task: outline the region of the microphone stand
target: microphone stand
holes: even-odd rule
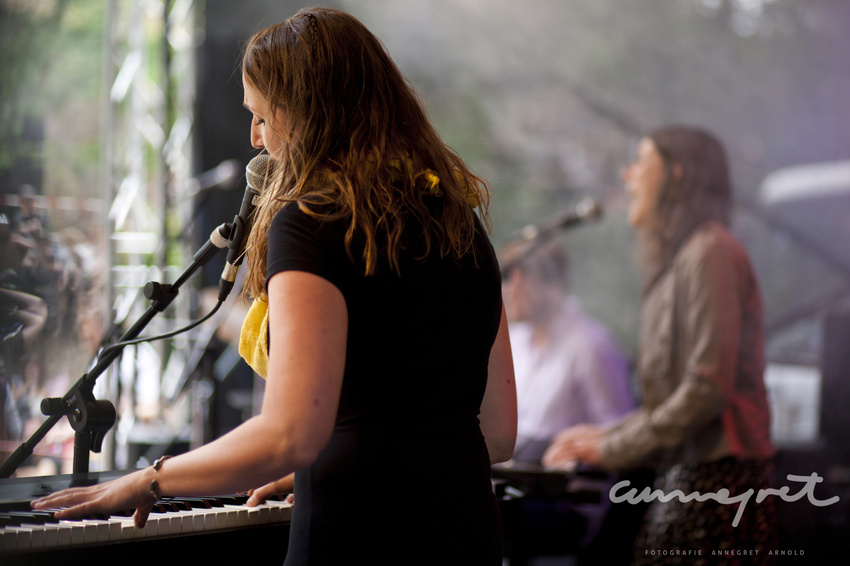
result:
[[[46,398],[41,401],[41,412],[48,417],[29,439],[16,449],[0,468],[0,478],[9,478],[32,454],[36,446],[64,415],[75,431],[73,461],[73,474],[87,473],[89,469],[90,452],[100,453],[107,432],[115,424],[116,412],[111,401],[94,399],[93,389],[97,378],[120,354],[126,342],[135,339],[157,314],[164,311],[178,295],[179,289],[197,270],[208,262],[224,245],[213,237],[193,256],[193,262],[172,285],[147,282],[144,292],[147,299],[151,300],[151,306],[126,333],[112,346],[102,351],[95,364],[89,372],[81,377],[62,398]],[[218,234],[226,244],[232,230],[231,224],[222,224],[218,229]]]

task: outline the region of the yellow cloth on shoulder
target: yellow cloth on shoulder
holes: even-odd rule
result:
[[[238,348],[239,354],[258,375],[265,379],[267,377],[268,365],[268,302],[260,300],[254,300],[245,317],[241,330]]]

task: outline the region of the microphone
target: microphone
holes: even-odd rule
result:
[[[242,262],[245,252],[245,247],[253,222],[253,214],[257,201],[269,178],[274,168],[274,163],[267,154],[261,154],[252,159],[246,167],[246,186],[239,212],[234,218],[227,246],[228,250],[225,266],[222,273],[219,286],[219,301],[223,301],[231,291],[235,281],[238,269]]]
[[[602,214],[602,208],[596,201],[588,196],[577,203],[574,208],[552,217],[539,224],[526,225],[520,232],[520,241],[529,241],[551,233],[559,229],[569,228],[593,220],[600,218]]]

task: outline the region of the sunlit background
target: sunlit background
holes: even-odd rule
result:
[[[847,498],[850,379],[850,245],[850,1],[834,0],[344,0],[323,3],[350,11],[375,32],[425,101],[427,111],[446,141],[490,184],[494,243],[506,242],[526,225],[539,223],[590,196],[603,206],[603,217],[562,232],[572,260],[572,288],[587,310],[611,327],[626,353],[635,354],[640,288],[619,174],[643,132],[672,122],[700,125],[716,132],[728,148],[736,194],[733,229],[750,252],[763,290],[775,439],[781,446],[780,462],[805,474],[817,471]],[[305,4],[293,1],[161,0],[0,0],[0,210],[11,232],[30,184],[47,227],[40,237],[2,239],[3,285],[27,289],[46,300],[50,315],[38,343],[2,366],[7,411],[17,410],[21,425],[7,422],[2,449],[8,454],[40,427],[42,397],[61,397],[91,366],[99,348],[115,342],[150,305],[142,290],[148,281],[171,283],[184,271],[213,228],[236,215],[244,187],[244,167],[253,154],[237,68],[241,43],[255,30],[288,17]],[[119,418],[91,463],[91,469],[121,469],[148,462],[166,451],[202,444],[235,426],[255,410],[262,387],[231,346],[244,308],[234,293],[222,314],[176,339],[129,347],[98,379],[96,396],[114,402]],[[217,283],[221,258],[215,259],[187,283],[174,303],[143,331],[147,336],[179,328],[207,312],[206,288]],[[18,474],[56,474],[71,470],[73,431],[64,419],[49,431]],[[846,529],[847,502],[820,512],[818,525]]]

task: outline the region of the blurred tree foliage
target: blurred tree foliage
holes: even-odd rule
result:
[[[632,236],[624,218],[627,202],[618,177],[636,141],[644,132],[668,123],[697,124],[717,132],[728,148],[739,203],[734,227],[752,253],[763,286],[768,323],[782,318],[790,305],[803,305],[848,283],[842,272],[769,222],[757,199],[763,178],[780,167],[848,158],[850,154],[850,35],[850,3],[843,0],[526,0],[434,0],[417,4],[351,0],[343,2],[375,30],[422,94],[445,139],[492,182],[496,241],[508,239],[523,225],[539,221],[589,195],[604,203],[606,214],[600,224],[567,231],[563,236],[572,253],[574,288],[590,310],[614,328],[627,350],[634,351],[639,289],[631,254]],[[810,342],[804,348],[790,347],[799,360],[810,361],[817,352]],[[810,338],[815,320],[810,317],[803,333]]]
[[[627,202],[618,177],[641,133],[671,121],[699,124],[715,131],[727,145],[740,204],[734,226],[751,252],[763,286],[768,322],[782,319],[790,306],[803,307],[848,285],[844,273],[764,219],[758,200],[760,184],[771,171],[793,165],[844,159],[850,154],[850,35],[850,1],[837,0],[413,0],[339,0],[327,2],[352,12],[377,34],[424,99],[429,113],[444,137],[491,184],[495,242],[508,240],[523,226],[570,207],[580,198],[591,195],[605,205],[602,221],[563,234],[572,253],[574,289],[589,310],[613,327],[627,350],[634,351],[640,286],[632,259],[632,234],[625,221]],[[51,163],[51,174],[63,180],[51,184],[78,197],[97,187],[98,113],[103,22],[107,3],[76,0],[0,0],[0,191],[10,191],[10,166],[26,158]],[[261,23],[291,16],[294,2],[256,0],[233,5],[234,19],[226,24],[245,38]],[[26,140],[30,124],[45,124],[44,146]],[[206,0],[220,7],[225,0]]]
[[[49,161],[71,173],[62,181],[63,188],[75,196],[78,189],[96,189],[99,140],[97,134],[101,71],[102,34],[106,2],[88,2],[77,0],[0,0],[0,107],[0,192],[14,192],[22,182],[40,182],[41,178],[33,179],[31,169],[40,169]],[[61,131],[54,133],[45,132],[55,126]],[[31,164],[24,171],[20,171],[21,164]]]

